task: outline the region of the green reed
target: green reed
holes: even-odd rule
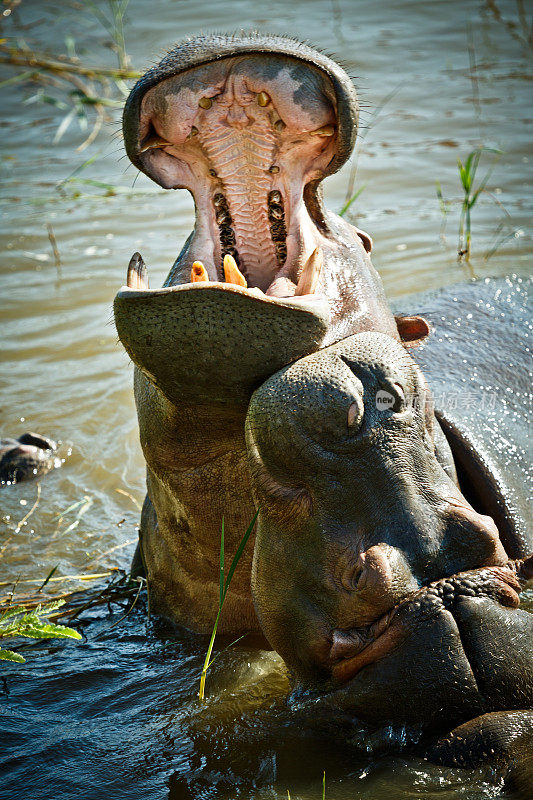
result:
[[[219,597],[218,609],[200,678],[200,683],[198,695],[201,702],[204,702],[206,676],[209,668],[215,659],[211,659],[212,652],[219,622],[225,598],[238,563],[243,553],[255,525],[259,513],[258,509],[240,542],[232,561],[226,578],[225,576],[225,559],[224,536],[224,518],[222,521],[220,547]]]
[[[469,261],[471,252],[471,213],[486,185],[501,154],[501,151],[480,146],[469,154],[464,164],[458,158],[458,167],[460,180],[463,190],[463,194],[459,224],[459,232],[458,255],[460,260]],[[477,172],[483,152],[489,152],[497,154],[484,177],[476,187],[475,182]]]
[[[458,174],[462,192],[458,234],[458,260],[467,264],[471,270],[470,259],[472,251],[472,212],[483,192],[492,197],[486,188],[487,184],[502,153],[496,149],[486,147],[482,145],[471,151],[464,162],[458,158],[457,160]],[[440,181],[436,181],[436,191],[443,219],[443,228],[444,228],[452,201],[444,199]],[[483,178],[479,180],[478,171],[482,157],[486,153],[491,153],[495,155]]]

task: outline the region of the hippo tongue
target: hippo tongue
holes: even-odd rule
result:
[[[268,297],[257,291],[231,284],[209,283],[192,283],[184,285],[152,290],[121,288],[114,301],[115,320],[118,334],[128,354],[141,371],[176,405],[184,401],[246,407],[253,391],[267,378],[292,361],[319,349],[329,325],[329,307],[324,298],[318,295],[283,299]]]

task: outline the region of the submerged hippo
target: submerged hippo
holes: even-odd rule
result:
[[[324,209],[319,183],[346,163],[354,144],[358,114],[356,93],[349,78],[337,64],[313,49],[283,36],[201,36],[179,45],[136,83],[125,105],[123,128],[127,152],[133,164],[165,188],[187,188],[195,198],[196,224],[161,289],[149,289],[143,259],[135,253],[128,270],[128,283],[114,299],[117,334],[135,365],[135,393],[142,446],[147,465],[147,495],[142,514],[139,551],[135,568],[143,561],[158,610],[199,632],[211,631],[218,605],[218,568],[221,522],[224,516],[227,553],[234,553],[254,514],[246,458],[243,423],[252,391],[285,364],[358,331],[375,330],[411,344],[427,335],[427,324],[419,317],[393,317],[369,257],[370,237]],[[232,633],[259,629],[250,592],[251,549],[244,556],[226,598],[219,629]],[[443,443],[443,460],[450,458]]]
[[[533,744],[533,615],[518,609],[520,588],[533,574],[531,523],[531,450],[524,435],[531,416],[531,383],[528,326],[532,308],[526,294],[530,283],[519,279],[481,282],[450,288],[420,304],[436,330],[414,360],[399,343],[380,333],[360,333],[302,359],[267,380],[253,395],[247,418],[247,438],[254,496],[260,506],[252,578],[255,606],[267,639],[288,664],[297,688],[317,693],[326,705],[347,710],[370,725],[420,725],[437,736],[427,755],[444,763],[489,763]],[[435,455],[436,420],[430,387],[436,393],[437,414],[448,439],[457,470],[443,467]],[[439,739],[438,734],[459,725],[459,729]],[[526,774],[533,780],[531,759]]]
[[[58,464],[58,460],[55,455],[58,446],[53,440],[36,433],[25,433],[16,440],[8,438],[0,440],[0,483],[15,483],[32,479],[43,476]]]

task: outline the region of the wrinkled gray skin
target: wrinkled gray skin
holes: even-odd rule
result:
[[[437,738],[426,753],[441,763],[508,763],[512,755],[532,745],[533,669],[533,616],[518,608],[518,591],[533,575],[533,562],[507,560],[531,554],[533,547],[526,501],[531,485],[531,453],[524,436],[531,414],[527,281],[507,279],[451,287],[417,305],[434,325],[433,335],[415,355],[425,374],[400,344],[379,333],[360,333],[294,363],[264,383],[251,399],[246,426],[254,498],[260,507],[252,579],[256,610],[268,640],[287,662],[297,688],[318,692],[327,706],[347,710],[372,726],[421,724]],[[438,404],[437,411],[458,466],[459,487],[434,456],[436,423],[426,377]],[[531,760],[520,760],[512,778],[522,786],[532,782]],[[392,406],[377,405],[383,391],[393,398]],[[439,739],[439,732],[466,725]]]
[[[357,331],[374,329],[399,340],[398,328],[369,257],[371,238],[323,208],[319,182],[344,164],[352,150],[357,128],[357,99],[352,83],[340,67],[317,51],[286,37],[252,35],[201,37],[181,43],[135,85],[125,106],[123,127],[127,153],[136,166],[166,188],[186,187],[195,199],[196,225],[161,289],[148,290],[142,261],[132,287],[123,287],[114,301],[117,334],[135,365],[135,394],[142,447],[147,464],[147,495],[141,519],[142,556],[157,610],[194,630],[210,632],[217,611],[220,528],[224,516],[226,551],[233,555],[254,513],[244,443],[244,419],[251,394],[265,379],[290,362]],[[251,546],[239,565],[226,599],[218,630],[230,633],[259,630],[250,592]],[[221,259],[232,248],[223,246],[216,197],[223,193],[231,213],[235,257],[248,281],[248,289],[224,281]],[[278,264],[279,244],[269,227],[273,209],[266,202],[273,190],[283,198],[286,232],[286,261]],[[325,261],[314,288],[297,297],[293,293],[312,252],[319,247]],[[190,283],[193,261],[203,261],[211,282]],[[397,322],[403,339],[416,340],[419,328]],[[169,146],[150,146],[154,136],[163,138]],[[134,569],[143,569],[138,551]],[[269,102],[263,107],[259,102],[264,93]],[[273,162],[278,172],[266,168]]]
[[[35,433],[25,433],[16,440],[8,438],[0,440],[0,483],[16,483],[43,476],[55,466],[55,452],[58,446],[53,440]]]

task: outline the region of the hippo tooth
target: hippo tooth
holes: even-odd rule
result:
[[[157,136],[150,136],[143,143],[139,152],[141,154],[149,150],[154,149],[162,148],[167,146],[171,146],[171,143]]]
[[[131,258],[128,266],[127,277],[127,284],[128,288],[143,291],[148,290],[149,286],[147,274],[147,269],[140,253],[135,252]]]
[[[212,104],[212,99],[208,97],[203,97],[199,100],[198,104],[201,108],[206,109],[206,110],[211,108]]]
[[[209,277],[207,271],[205,267],[201,261],[195,261],[192,266],[191,273],[191,282],[209,282]]]
[[[266,92],[262,91],[257,96],[257,102],[260,107],[265,107],[270,101],[270,97]]]
[[[318,129],[311,131],[309,135],[314,136],[322,136],[326,137],[333,136],[335,132],[335,127],[332,125],[327,125]]]
[[[229,254],[225,254],[223,262],[225,280],[226,282],[238,285],[247,288],[247,281],[240,271],[234,258]]]
[[[323,254],[321,248],[317,247],[311,254],[303,268],[296,288],[295,296],[307,295],[315,293],[319,278],[322,270],[323,262]]]

